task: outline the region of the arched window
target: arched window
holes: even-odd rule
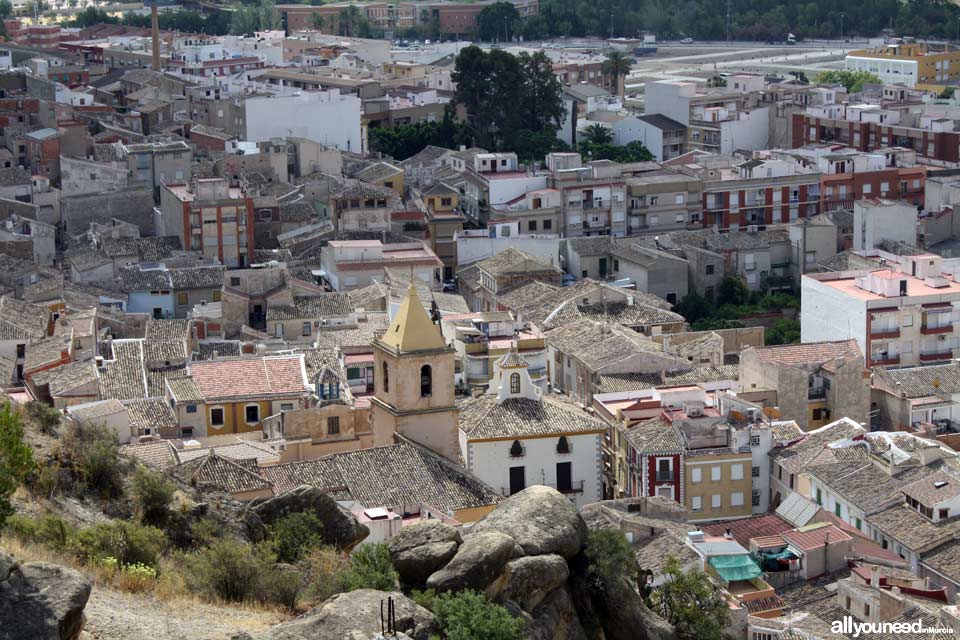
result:
[[[571,452],[570,445],[568,440],[565,436],[561,436],[558,441],[556,449],[557,453],[564,454]]]
[[[389,368],[387,362],[383,362],[382,366],[383,392],[388,394],[389,390]]]
[[[430,365],[423,365],[420,370],[420,393],[421,397],[430,397],[432,394],[432,370]]]
[[[523,446],[521,444],[519,440],[515,440],[512,444],[510,450],[510,457],[522,457],[524,454]]]
[[[521,385],[520,374],[515,372],[510,377],[510,393],[515,395],[520,393]]]

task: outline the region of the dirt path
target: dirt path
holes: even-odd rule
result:
[[[85,608],[86,622],[83,639],[91,640],[229,640],[234,633],[245,632],[257,640],[271,627],[283,620],[278,614],[184,601],[176,602],[163,602],[150,598],[95,587]]]

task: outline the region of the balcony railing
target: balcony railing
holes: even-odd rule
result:
[[[671,471],[656,471],[656,482],[669,482],[674,480],[674,473]]]
[[[568,494],[584,493],[584,481],[580,481],[574,481],[566,485],[555,484],[549,485],[561,493]]]
[[[815,387],[808,389],[808,400],[820,400],[826,398],[826,387]]]
[[[873,339],[892,339],[901,337],[899,328],[880,328],[878,329],[871,329],[870,337]]]
[[[900,359],[899,355],[884,355],[878,354],[871,357],[871,364],[874,365],[885,366],[896,365],[900,363]]]
[[[930,335],[951,333],[954,329],[952,323],[938,326],[928,325],[925,324],[921,326],[921,333],[925,335]]]
[[[920,361],[925,362],[929,362],[950,360],[952,357],[952,351],[948,348],[941,351],[927,352],[921,352],[919,356]]]

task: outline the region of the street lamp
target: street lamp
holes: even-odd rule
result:
[[[840,36],[841,44],[844,40],[843,34],[844,32],[844,25],[845,13],[841,12],[840,17]]]

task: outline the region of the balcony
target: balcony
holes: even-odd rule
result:
[[[672,470],[670,471],[656,471],[656,482],[672,482],[674,479],[674,474]]]
[[[925,324],[921,326],[921,334],[926,335],[946,334],[953,332],[953,324],[948,324],[937,326],[933,326]]]
[[[893,339],[901,337],[899,328],[881,328],[877,329],[872,329],[870,335],[870,339]]]
[[[549,486],[564,494],[582,494],[584,491],[584,481],[574,481],[565,485],[553,484]]]
[[[870,358],[870,365],[883,366],[888,366],[897,365],[900,363],[900,359],[899,355],[893,354],[894,355],[886,354],[876,354]]]
[[[826,387],[814,387],[808,389],[808,400],[814,401],[815,400],[822,400],[826,398]]]
[[[952,359],[952,351],[948,348],[943,349],[945,350],[932,352],[921,352],[918,359],[922,362],[927,362],[946,361]]]

